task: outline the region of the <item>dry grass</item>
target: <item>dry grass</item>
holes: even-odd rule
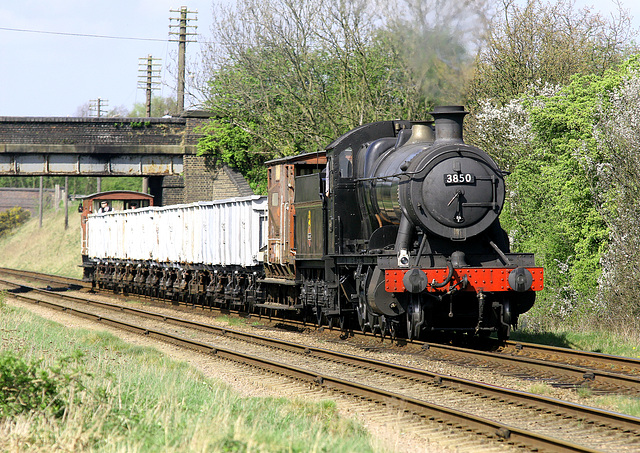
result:
[[[0,267],[14,268],[78,278],[82,278],[82,269],[77,266],[81,263],[80,244],[80,223],[79,214],[69,207],[69,226],[67,230],[64,229],[64,209],[46,212],[43,219],[43,225],[40,229],[37,215],[9,236],[0,240]]]

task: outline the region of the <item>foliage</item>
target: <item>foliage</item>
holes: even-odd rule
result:
[[[478,54],[477,68],[469,90],[469,102],[473,114],[467,124],[467,139],[490,152],[502,167],[511,173],[507,180],[508,196],[502,218],[515,250],[536,253],[538,264],[545,266],[545,290],[530,315],[540,315],[539,321],[547,322],[584,320],[602,313],[601,283],[602,259],[608,247],[609,234],[608,223],[594,188],[600,184],[593,169],[607,162],[610,152],[602,147],[594,133],[601,103],[607,104],[608,93],[617,87],[633,62],[616,67],[636,48],[628,14],[620,9],[616,17],[606,20],[588,9],[576,10],[572,0],[551,1],[528,0],[524,3],[503,0],[500,12],[490,24],[487,43]]]
[[[175,114],[177,111],[177,102],[175,98],[171,97],[152,96],[151,103],[151,117],[161,117],[168,115]],[[146,104],[141,102],[134,104],[133,109],[128,114],[128,116],[138,118],[146,117]]]
[[[600,115],[598,111],[609,95],[639,63],[633,58],[627,63],[600,76],[592,75],[574,76],[569,84],[561,88],[541,87],[501,107],[486,100],[481,103],[477,118],[483,128],[477,134],[478,143],[494,153],[503,166],[512,172],[508,180],[509,193],[502,219],[516,250],[536,253],[540,264],[545,267],[547,294],[547,302],[538,303],[538,311],[555,320],[569,320],[584,319],[583,315],[597,316],[599,312],[598,287],[602,257],[607,249],[609,232],[593,188],[599,185],[587,164],[607,162],[611,152],[600,145],[594,133],[594,127]]]
[[[129,190],[140,191],[142,187],[142,177],[102,177],[101,184],[102,191],[115,190]],[[69,194],[87,195],[97,192],[97,177],[69,177]],[[31,189],[39,188],[39,176],[29,176],[9,177],[0,177],[0,187],[32,188]],[[55,176],[45,176],[43,179],[43,188],[53,188],[56,184],[64,188],[65,182],[65,177]]]
[[[0,213],[0,237],[1,237],[9,233],[10,231],[26,222],[30,216],[30,212],[20,207],[14,207],[6,211]]]
[[[640,325],[640,309],[636,301],[640,298],[640,287],[631,283],[640,277],[640,231],[638,219],[640,219],[640,183],[637,178],[640,173],[640,98],[640,64],[637,57],[629,62],[629,73],[620,85],[599,102],[597,114],[598,121],[595,128],[596,141],[599,152],[607,157],[604,161],[590,160],[585,162],[598,210],[608,227],[610,245],[602,256],[601,262],[603,271],[600,279],[598,308],[604,324],[609,328],[613,328],[615,324],[627,326],[637,330]]]
[[[123,190],[142,191],[142,177],[103,177],[101,183],[101,191]]]
[[[632,38],[636,33],[631,27],[630,18],[623,10],[619,10],[617,16],[609,20],[587,9],[575,10],[573,0],[559,0],[554,2],[541,0],[528,0],[524,3],[511,0],[502,0],[502,9],[491,23],[486,45],[482,47],[478,55],[475,75],[470,85],[468,97],[470,104],[475,106],[482,99],[491,99],[499,103],[506,103],[541,82],[552,85],[567,84],[574,74],[590,74],[603,75],[607,69],[619,63],[638,47],[632,44]]]
[[[61,417],[70,404],[74,402],[74,391],[84,388],[81,379],[84,373],[81,369],[81,353],[77,353],[71,356],[61,358],[57,364],[47,369],[42,367],[42,360],[37,360],[29,363],[10,352],[5,351],[0,356],[0,417],[11,417],[21,414],[35,411],[48,413],[56,417]]]
[[[361,124],[391,118],[425,119],[430,107],[446,99],[460,99],[461,79],[467,74],[471,61],[464,43],[471,33],[454,28],[455,23],[438,20],[443,16],[463,18],[466,26],[474,16],[483,16],[486,0],[472,0],[463,6],[452,3],[398,1],[393,10],[407,13],[385,16],[372,0],[346,2],[339,0],[306,1],[282,0],[238,0],[235,6],[220,9],[213,29],[218,47],[212,47],[206,60],[209,65],[206,106],[219,118],[207,129],[212,135],[204,139],[199,152],[210,153],[226,162],[239,161],[243,172],[253,168],[252,182],[255,187],[265,172],[256,170],[268,159],[319,150],[345,132]],[[236,158],[231,157],[242,145],[245,153]],[[233,149],[222,150],[231,142]],[[423,46],[426,38],[431,45]]]
[[[263,153],[255,152],[249,134],[239,127],[219,120],[212,120],[198,130],[204,135],[198,144],[198,155],[212,156],[215,164],[218,160],[238,169],[248,181],[255,194],[265,194],[267,190],[266,183],[266,168],[264,164],[269,157]]]

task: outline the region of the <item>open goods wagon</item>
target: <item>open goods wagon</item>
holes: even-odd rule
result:
[[[160,207],[151,207],[88,215],[87,220],[87,254],[89,258],[102,260],[106,259],[188,264],[249,267],[257,265],[262,261],[261,251],[267,242],[267,230],[266,197],[251,196],[242,198]]]

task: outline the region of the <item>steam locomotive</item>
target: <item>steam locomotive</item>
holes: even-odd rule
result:
[[[487,153],[462,141],[464,110],[461,106],[442,106],[433,110],[433,122],[385,121],[363,125],[339,137],[323,151],[268,161],[268,195],[158,208],[153,206],[94,215],[92,206],[106,194],[96,194],[83,202],[83,264],[86,278],[99,287],[245,311],[277,312],[346,330],[356,328],[391,337],[424,338],[436,331],[485,336],[495,332],[500,339],[506,339],[519,317],[533,306],[536,292],[543,288],[543,269],[535,266],[534,255],[510,253],[508,237],[498,221],[505,199],[504,174]],[[139,201],[151,204],[143,193]],[[122,194],[110,194],[114,201]]]

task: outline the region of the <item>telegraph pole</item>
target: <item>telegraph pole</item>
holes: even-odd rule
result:
[[[139,58],[139,66],[138,70],[139,74],[139,78],[138,87],[146,90],[146,116],[151,118],[151,107],[152,91],[159,88],[160,82],[157,80],[160,76],[160,63],[155,63],[162,60],[153,57],[149,55],[145,58]],[[148,193],[149,181],[149,177],[144,175],[142,183],[142,192]]]
[[[89,100],[89,115],[95,117],[99,118],[103,117],[106,113],[105,109],[108,105],[108,101],[100,98],[95,99],[97,100]],[[97,192],[101,192],[101,177],[97,177],[96,180],[97,188]],[[92,113],[95,112],[95,115]]]
[[[64,197],[64,206],[65,212],[64,225],[64,229],[67,230],[68,228],[68,221],[69,207],[68,205],[69,197],[68,193],[69,189],[69,177],[65,175]]]
[[[43,176],[40,176],[39,179],[39,228],[42,228],[43,220],[44,199],[43,194]]]
[[[197,14],[197,11],[189,11],[186,6],[182,6],[179,10],[169,10],[173,13],[180,13],[180,18],[171,17],[169,21],[177,21],[177,24],[170,23],[170,35],[177,35],[179,38],[170,40],[179,42],[178,61],[178,76],[177,99],[177,106],[180,114],[184,111],[185,83],[186,53],[186,42],[195,42],[195,39],[197,26],[187,24],[191,20],[197,20],[197,16],[193,17],[189,17],[190,14]],[[173,29],[178,29],[178,31],[173,31]],[[188,31],[192,29],[195,31]]]
[[[95,118],[96,117],[100,118],[101,117],[106,113],[104,109],[108,106],[108,101],[100,98],[95,99],[97,100],[91,100],[89,101],[90,105],[89,104],[90,115],[93,116],[91,112],[96,112]]]
[[[162,60],[153,57],[149,55],[145,58],[139,58],[139,66],[138,70],[139,74],[139,78],[138,87],[146,90],[146,116],[151,118],[151,105],[152,91],[159,88],[160,82],[157,80],[160,76],[160,63],[155,63]]]

